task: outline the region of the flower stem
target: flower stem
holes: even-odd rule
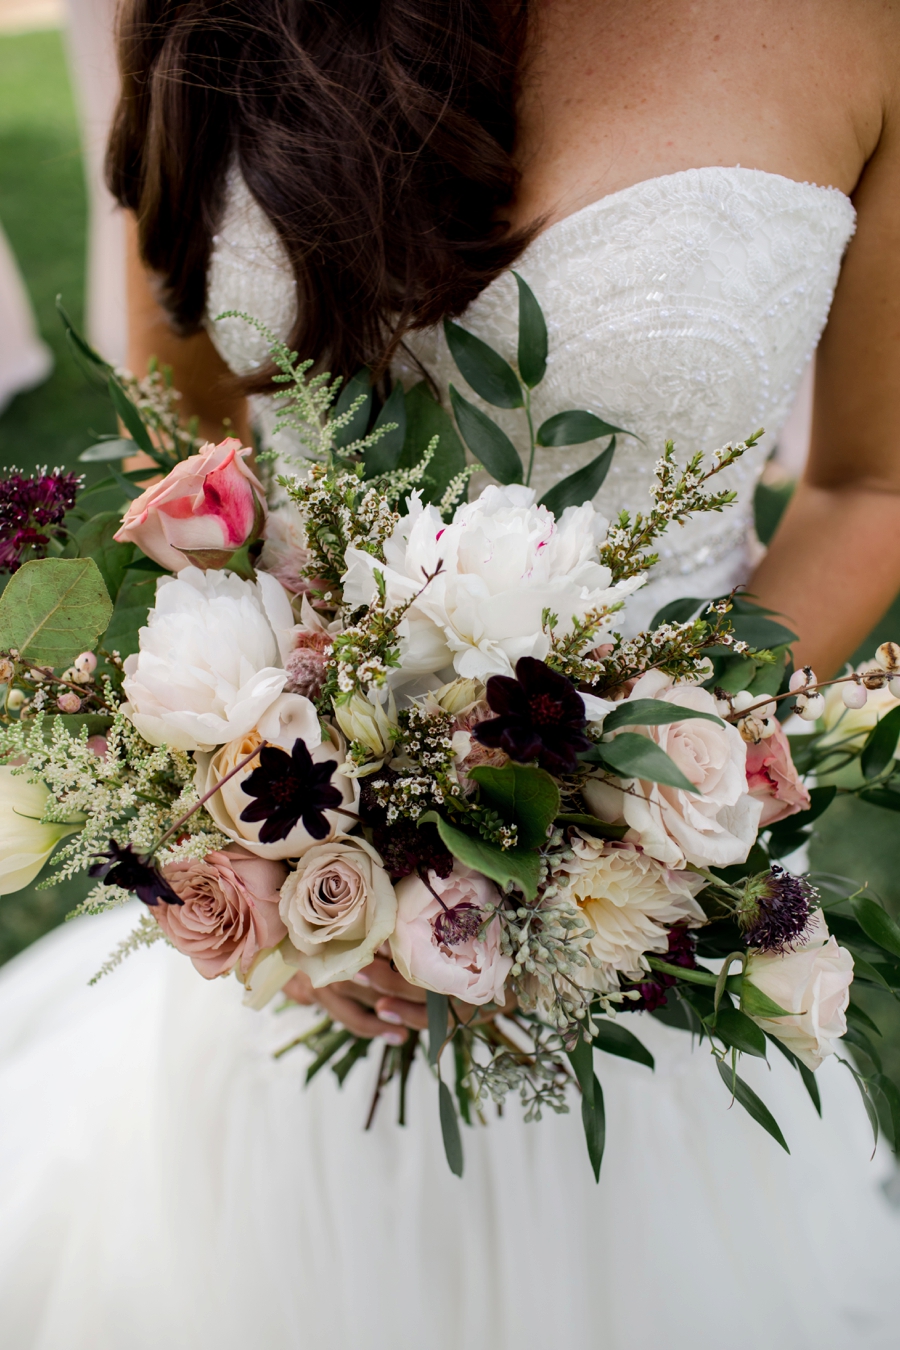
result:
[[[149,861],[160,849],[168,838],[172,835],[221,788],[242,769],[258,756],[260,752],[268,743],[262,740],[251,754],[243,759],[208,791],[165,832],[145,857],[145,863]]]

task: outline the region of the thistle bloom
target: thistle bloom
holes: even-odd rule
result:
[[[793,875],[774,863],[768,872],[748,879],[745,885],[744,898],[739,908],[738,921],[748,946],[765,952],[782,953],[807,936],[811,920],[811,907],[818,898],[818,891],[804,878]]]
[[[525,656],[516,663],[516,677],[493,676],[487,681],[486,700],[497,717],[479,723],[472,732],[473,738],[482,745],[502,750],[517,762],[528,763],[535,760],[550,773],[571,773],[578,767],[577,753],[590,749],[592,743],[584,734],[586,719],[584,702],[569,679],[553,671],[544,662]]]

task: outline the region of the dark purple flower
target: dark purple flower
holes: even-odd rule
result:
[[[454,861],[453,857],[443,844],[435,826],[429,823],[419,826],[409,818],[401,818],[388,824],[386,809],[373,791],[370,777],[361,780],[360,815],[363,822],[371,831],[373,847],[377,850],[392,881],[396,881],[414,873],[433,872],[443,880],[452,872]],[[400,775],[388,768],[383,768],[378,775],[379,780],[395,781]]]
[[[325,839],[331,828],[324,812],[343,807],[342,792],[329,781],[338,765],[332,760],[315,764],[302,738],[296,738],[291,754],[275,746],[263,746],[259,753],[259,764],[240,785],[247,795],[257,798],[241,813],[240,820],[251,823],[263,822],[259,835],[261,843],[270,844],[287,838],[299,820],[313,839]]]
[[[818,899],[818,891],[804,878],[793,875],[774,863],[769,871],[748,879],[737,917],[746,943],[750,947],[773,953],[782,953],[807,935],[812,906]]]
[[[486,917],[484,912],[474,905],[464,902],[451,908],[444,906],[434,919],[432,926],[435,940],[438,944],[448,946],[457,946],[477,937]],[[439,901],[440,897],[433,891]]]
[[[476,741],[488,747],[502,750],[518,763],[529,763],[535,760],[550,773],[573,773],[578,765],[577,754],[590,749],[592,742],[583,734],[586,723],[584,703],[571,680],[552,670],[541,661],[525,656],[516,663],[516,677],[492,676],[487,682],[486,697],[490,708],[497,716],[477,724],[472,734]]]
[[[9,469],[0,480],[0,571],[15,572],[28,557],[45,557],[50,537],[60,533],[59,528],[66,513],[73,508],[82,480],[80,476],[57,469],[49,473],[44,469],[28,477],[13,469]]]
[[[114,840],[110,840],[108,851],[98,857],[102,860],[89,867],[89,875],[137,894],[139,899],[149,906],[155,906],[161,900],[168,904],[184,904],[159,871],[134,852],[130,846],[120,847]]]
[[[631,987],[640,990],[640,999],[622,1004],[624,1011],[653,1011],[667,1004],[668,990],[677,983],[677,977],[663,972],[655,971],[647,979]],[[669,930],[667,951],[663,958],[667,963],[689,969],[697,968],[695,953],[695,940],[690,932],[683,927],[674,927]]]

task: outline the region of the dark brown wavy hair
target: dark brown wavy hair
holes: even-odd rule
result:
[[[512,157],[517,79],[524,41],[525,5],[517,0],[124,0],[118,25],[122,91],[108,148],[107,180],[118,201],[136,214],[143,260],[160,278],[162,300],[179,332],[195,332],[202,323],[211,240],[221,214],[226,171],[232,157],[284,243],[297,282],[298,316],[291,346],[346,377],[367,362],[382,371],[405,333],[459,313],[521,252],[533,231],[512,231],[501,218],[518,182]]]

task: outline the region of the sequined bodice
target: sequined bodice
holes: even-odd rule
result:
[[[641,608],[648,609],[677,593],[712,594],[744,578],[754,487],[826,321],[843,253],[854,228],[855,211],[844,193],[752,169],[713,167],[689,170],[635,184],[559,221],[535,239],[517,266],[545,310],[550,334],[549,369],[534,399],[537,420],[572,407],[591,410],[641,438],[622,438],[598,503],[605,514],[645,508],[656,462],[666,439],[674,440],[681,459],[698,449],[707,453],[764,425],[767,436],[729,474],[739,501],[722,515],[700,517],[664,539],[660,566]],[[208,281],[209,330],[227,363],[243,374],[266,359],[265,343],[242,322],[212,320],[225,309],[244,309],[287,337],[296,309],[292,279],[278,237],[238,175],[232,175],[222,224],[214,242]],[[507,274],[488,287],[464,315],[463,324],[512,360],[516,349],[517,301],[514,279]],[[445,394],[450,380],[477,403],[449,356],[442,331],[414,334],[408,344]],[[533,484],[540,492],[596,455],[597,445],[538,451]],[[489,410],[522,448],[522,414]],[[419,376],[401,365],[397,372],[405,381]],[[257,407],[264,425],[270,418],[264,402]]]

